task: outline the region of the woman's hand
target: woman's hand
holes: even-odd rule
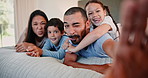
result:
[[[16,50],[16,52],[26,52],[26,50],[28,47],[29,46],[34,46],[34,44],[25,42],[18,44],[15,46]]]

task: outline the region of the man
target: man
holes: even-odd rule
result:
[[[104,35],[95,42],[84,49],[81,50],[76,54],[72,54],[67,52],[65,57],[64,64],[77,68],[82,68],[89,69],[102,73],[107,70],[109,66],[108,64],[102,65],[91,65],[83,64],[76,62],[77,58],[77,54],[79,55],[83,57],[93,57],[108,58],[109,56],[113,57],[114,53],[113,52],[115,42],[114,42],[109,34],[106,34]],[[69,36],[72,43],[72,45],[76,45],[79,44],[80,41],[88,34],[88,30],[90,26],[90,22],[88,20],[85,10],[79,7],[73,7],[69,9],[65,12],[64,17],[64,29],[67,35]],[[69,46],[71,46],[70,43]]]

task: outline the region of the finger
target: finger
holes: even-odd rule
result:
[[[136,5],[134,1],[132,0],[131,1],[127,0],[124,2],[123,1],[122,8],[123,9],[121,13],[122,16],[121,19],[122,17],[121,24],[123,26],[122,30],[121,41],[120,39],[122,45],[123,44],[129,44],[129,37],[132,31],[132,28],[135,28],[133,27],[134,25],[133,26],[134,21],[133,21],[135,16],[134,13],[135,15],[135,10],[136,8],[135,7]]]
[[[37,52],[37,57],[40,57],[39,52]]]
[[[33,46],[28,46],[27,51],[31,51],[29,52],[33,51],[34,51],[34,50]]]
[[[17,52],[19,52],[22,47],[22,46],[23,45],[19,44],[15,47]]]
[[[34,57],[37,57],[37,53],[34,53]]]
[[[27,55],[31,56],[32,54],[32,52],[26,52]]]
[[[35,56],[35,52],[34,51],[30,52],[32,53],[31,56],[34,57]]]
[[[137,14],[135,18],[136,19],[135,24],[136,22],[135,27],[135,31],[134,29],[135,32],[134,45],[138,47],[142,45],[142,42],[145,38],[146,33],[145,33],[147,22],[147,17],[148,11],[147,6],[148,8],[148,2],[147,4],[148,0],[146,3],[144,0],[143,1],[141,0],[141,2],[138,2],[137,9],[137,13],[136,11]]]
[[[24,51],[23,47],[20,47],[15,50],[18,52],[24,52]]]
[[[21,46],[23,44],[17,44],[15,47],[17,48]]]

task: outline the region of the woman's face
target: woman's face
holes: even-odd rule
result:
[[[96,3],[89,3],[86,8],[87,15],[89,19],[90,19],[93,24],[97,26],[100,25],[100,24],[104,19],[106,15],[106,11],[104,10],[103,9],[100,4]]]
[[[47,22],[46,21],[44,17],[38,15],[34,17],[32,21],[32,28],[34,33],[39,37],[43,37],[45,33],[45,29],[44,28]]]

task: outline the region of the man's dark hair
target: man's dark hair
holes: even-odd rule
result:
[[[69,9],[65,12],[64,16],[67,15],[71,15],[76,13],[79,12],[81,13],[84,19],[84,21],[87,21],[88,20],[86,12],[83,8],[79,7],[73,7]]]

